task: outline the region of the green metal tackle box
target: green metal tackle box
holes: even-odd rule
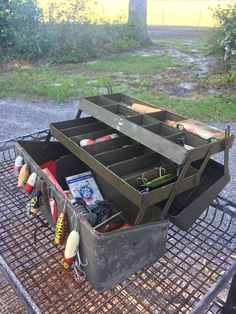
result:
[[[44,193],[44,203],[41,210],[51,226],[55,227],[47,201],[48,193],[54,196],[61,212],[65,203],[65,199],[63,195],[42,171],[39,166],[46,161],[56,159],[57,180],[63,189],[67,189],[65,177],[86,171],[91,170],[104,197],[112,201],[117,209],[121,211],[124,218],[131,226],[127,229],[114,231],[107,233],[100,233],[95,230],[82,215],[76,216],[77,209],[67,202],[66,208],[70,218],[70,230],[74,228],[76,221],[78,221],[81,238],[81,254],[83,260],[88,260],[88,265],[84,268],[87,278],[96,289],[104,291],[146,265],[162,256],[165,249],[169,219],[181,229],[186,230],[192,226],[196,220],[229,181],[228,162],[228,153],[234,138],[229,129],[226,130],[224,139],[211,143],[199,137],[185,131],[181,131],[167,124],[165,120],[181,121],[185,118],[163,109],[158,112],[147,114],[140,114],[129,108],[134,102],[148,106],[152,105],[124,94],[113,94],[101,96],[89,97],[81,99],[80,108],[77,117],[73,120],[51,123],[50,132],[45,142],[18,142],[16,146],[18,152],[30,166],[31,170],[38,173]],[[176,175],[176,180],[170,183],[151,191],[140,191],[140,180],[154,180],[163,169],[169,174]],[[226,164],[222,165],[209,158],[214,154],[224,150]],[[95,142],[98,138],[114,133],[118,135],[106,141]],[[94,140],[94,144],[85,146],[79,145],[81,141],[87,139]],[[81,110],[90,113],[90,117],[80,118]],[[179,144],[179,139],[183,140],[191,149]],[[51,138],[57,139],[59,142],[50,141]]]

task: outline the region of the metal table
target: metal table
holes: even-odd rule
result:
[[[1,206],[0,227],[0,313],[107,313],[220,313],[226,300],[229,280],[234,276],[224,313],[235,313],[233,296],[235,292],[236,254],[235,250],[236,228],[236,221],[235,204],[223,198],[217,198],[187,233],[172,225],[168,233],[168,241],[165,255],[150,266],[145,268],[110,290],[99,295],[83,277],[77,284],[72,274],[64,272],[62,267],[63,249],[53,243],[54,233],[41,216],[37,218],[28,218],[25,211],[25,207],[29,200],[28,196],[17,189],[16,179],[13,175],[12,167],[15,159],[14,140],[0,143],[0,202]],[[47,135],[47,130],[27,136],[29,139],[44,140]]]

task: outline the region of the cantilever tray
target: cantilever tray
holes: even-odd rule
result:
[[[120,191],[140,209],[144,202],[150,206],[168,198],[173,187],[174,182],[156,190],[143,194],[137,188],[141,185],[137,179],[143,174],[150,179],[157,177],[156,167],[162,166],[170,173],[174,173],[178,165],[152,150],[137,142],[131,138],[120,133],[118,138],[111,139],[111,140],[81,147],[78,143],[83,139],[89,138],[94,139],[112,133],[116,131],[93,117],[84,118],[62,122],[52,123],[50,127],[51,134],[55,137],[66,147],[79,158],[83,161],[92,169]],[[197,171],[192,167],[190,167],[183,181],[183,184],[179,192],[180,193],[194,186],[194,181]]]
[[[51,134],[62,144],[76,156],[85,163],[96,173],[102,177],[130,201],[134,206],[135,224],[147,222],[166,217],[177,195],[184,195],[183,192],[193,189],[195,192],[201,180],[211,155],[225,149],[225,166],[219,177],[225,177],[225,185],[228,180],[228,149],[232,144],[234,137],[229,134],[229,127],[225,133],[225,138],[213,143],[184,131],[180,132],[176,127],[172,127],[165,122],[167,120],[179,123],[187,119],[166,110],[162,110],[145,115],[138,113],[128,107],[134,103],[145,104],[144,102],[122,94],[114,94],[110,95],[82,98],[80,110],[90,113],[92,117],[81,118],[79,113],[75,120],[53,123],[49,126]],[[175,181],[150,191],[140,190],[141,182],[153,180],[160,176],[160,168],[168,174],[176,175]],[[103,142],[96,142],[91,145],[81,146],[81,141],[86,139],[94,140],[115,133],[119,136]],[[197,215],[210,204],[203,204]],[[181,145],[180,140],[184,142],[185,147]],[[197,168],[193,165],[198,161]]]
[[[209,150],[211,155],[224,150],[224,138],[214,143],[209,143],[208,141],[184,131],[180,132],[178,129],[170,127],[166,124],[166,120],[171,120],[175,122],[179,122],[188,118],[176,114],[161,108],[159,112],[152,113],[144,115],[133,110],[128,107],[134,103],[145,104],[152,107],[152,105],[124,94],[113,94],[109,95],[82,98],[80,104],[80,109],[90,114],[111,127],[134,139],[135,140],[172,161],[181,165],[186,162],[187,157],[194,161],[205,157],[205,156]],[[183,138],[186,144],[193,147],[193,149],[189,150],[178,144],[179,138]],[[229,141],[229,145],[231,148],[234,137],[230,136]]]

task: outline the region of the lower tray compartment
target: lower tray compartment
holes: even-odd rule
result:
[[[123,280],[150,263],[155,261],[163,255],[165,250],[168,227],[168,219],[131,227],[106,233],[99,233],[87,222],[83,216],[79,215],[77,218],[77,222],[80,235],[80,252],[82,261],[88,260],[88,265],[83,268],[88,279],[94,288],[101,292],[111,288],[115,284]],[[64,195],[59,191],[38,166],[49,160],[56,160],[57,173],[56,178],[63,189],[66,189],[64,177],[88,170],[87,165],[70,153],[60,143],[52,142],[47,143],[28,141],[21,141],[16,144],[16,149],[19,155],[23,157],[25,162],[29,164],[31,172],[36,171],[39,177],[47,186],[46,190],[53,190],[53,195],[58,206],[59,214],[63,209],[65,201]],[[99,186],[104,197],[113,202],[117,210],[121,210],[127,221],[131,224],[134,219],[137,208],[117,190],[100,176],[93,172],[95,179]],[[75,226],[75,215],[76,209],[68,201],[66,211],[69,217],[69,226],[70,230],[74,230]],[[53,228],[54,226],[51,217],[50,209],[44,204],[41,211]]]
[[[198,186],[186,192],[184,192],[178,195],[173,202],[169,214],[170,221],[181,229],[186,231],[193,225],[196,220],[204,211],[217,196],[227,184],[229,182],[230,178],[228,174],[224,174],[224,166],[211,159],[210,159],[202,175],[200,182]],[[197,161],[194,166],[198,167]]]

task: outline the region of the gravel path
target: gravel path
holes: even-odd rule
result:
[[[78,109],[78,101],[70,102],[65,104],[61,104],[53,102],[33,102],[22,100],[2,99],[4,100],[0,100],[0,141],[3,141],[12,138],[18,137],[27,134],[31,133],[48,128],[50,123],[53,122],[72,119],[74,118]]]

